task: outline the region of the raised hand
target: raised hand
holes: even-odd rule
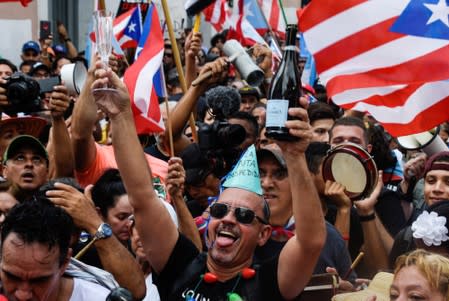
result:
[[[294,136],[300,139],[296,141],[287,142],[285,141],[275,140],[282,150],[285,157],[289,157],[294,158],[301,153],[305,153],[306,150],[311,140],[312,136],[312,130],[310,125],[308,116],[307,112],[308,100],[304,97],[300,97],[300,107],[290,108],[288,112],[289,115],[295,118],[286,122],[285,126],[289,129],[289,133]]]
[[[58,85],[53,88],[53,93],[52,91],[51,96],[48,107],[50,109],[52,117],[54,118],[63,117],[65,113],[70,105],[70,98],[68,94],[67,88],[63,85]]]
[[[75,225],[87,231],[94,232],[98,226],[102,221],[96,210],[93,202],[91,198],[90,192],[93,186],[89,185],[86,189],[84,194],[72,186],[61,183],[55,183],[54,185],[55,189],[47,191],[46,195],[51,202],[67,211],[74,221]]]
[[[123,112],[131,110],[130,103],[130,97],[127,89],[123,82],[118,77],[110,68],[104,69],[101,61],[96,61],[95,66],[96,66],[95,73],[96,80],[92,83],[93,96],[99,108],[109,117],[113,117]],[[94,90],[105,86],[108,85],[116,90],[112,93],[110,91],[96,90]]]
[[[371,214],[374,213],[374,208],[378,200],[378,198],[383,187],[383,181],[382,179],[383,171],[379,171],[378,176],[378,181],[376,186],[370,196],[366,198],[359,201],[354,202],[354,204],[356,208],[359,215],[366,216]]]
[[[171,197],[182,195],[184,191],[184,186],[186,174],[183,166],[182,159],[178,157],[172,157],[168,162],[168,173],[166,181],[167,188],[168,192]]]
[[[202,35],[199,31],[195,33],[192,32],[187,36],[184,47],[186,55],[189,57],[194,59],[198,54],[199,50],[201,49],[202,39]]]

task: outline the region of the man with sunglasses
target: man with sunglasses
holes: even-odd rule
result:
[[[206,238],[209,248],[208,253],[200,253],[191,242],[179,233],[166,210],[158,200],[156,194],[152,188],[151,170],[146,166],[134,125],[127,89],[117,76],[109,70],[104,70],[98,61],[95,72],[97,79],[93,84],[93,88],[100,86],[107,82],[117,89],[117,93],[94,95],[97,105],[108,115],[112,124],[113,145],[118,166],[128,192],[129,201],[134,208],[134,214],[143,247],[157,276],[156,282],[162,300],[240,300],[289,300],[298,296],[309,280],[325,239],[325,226],[319,198],[310,176],[305,157],[305,151],[312,135],[306,109],[307,99],[301,98],[301,107],[290,109],[289,114],[296,118],[285,123],[291,134],[300,139],[290,142],[278,141],[289,169],[289,179],[292,189],[293,216],[297,222],[294,237],[288,241],[278,257],[257,266],[253,265],[253,257],[255,248],[266,243],[271,233],[271,226],[265,223],[269,217],[265,202],[262,195],[255,157],[245,163],[247,167],[256,168],[256,172],[245,172],[246,178],[253,176],[260,186],[250,190],[228,185],[220,195],[216,205],[212,206],[210,210],[211,215]],[[206,65],[201,72],[212,71],[213,75],[206,83],[212,84],[227,73],[227,67],[219,61]],[[244,181],[234,181],[244,186],[249,183]]]

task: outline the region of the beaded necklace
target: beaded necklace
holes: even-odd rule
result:
[[[240,295],[234,292],[240,282],[241,278],[248,280],[254,277],[256,272],[255,270],[247,267],[242,270],[238,275],[237,279],[231,291],[227,293],[228,301],[241,301],[243,300]],[[206,283],[211,284],[217,283],[218,279],[216,275],[210,272],[205,273],[200,275],[200,278],[194,289],[186,294],[185,301],[195,301],[194,297],[196,291],[203,281]]]

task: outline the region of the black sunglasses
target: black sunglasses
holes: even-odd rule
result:
[[[242,224],[251,224],[255,218],[262,224],[269,224],[266,220],[256,215],[254,211],[250,209],[244,207],[233,207],[227,204],[223,203],[215,203],[210,206],[210,212],[209,210],[210,215],[214,218],[222,218],[227,215],[230,209],[234,208],[234,214],[238,222]]]

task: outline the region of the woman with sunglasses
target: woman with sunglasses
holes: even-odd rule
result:
[[[287,165],[296,172],[289,173],[289,179],[292,183],[293,207],[293,214],[297,222],[294,238],[290,239],[282,250],[278,258],[265,262],[257,267],[253,265],[253,257],[256,246],[264,244],[270,236],[271,226],[264,223],[269,218],[264,211],[264,203],[259,179],[250,183],[259,183],[259,187],[247,188],[249,179],[259,172],[246,174],[245,181],[239,181],[234,185],[228,185],[220,195],[217,204],[222,204],[212,210],[208,228],[207,241],[210,247],[207,253],[201,253],[186,237],[179,233],[162,204],[158,200],[156,193],[152,190],[151,170],[146,163],[136,133],[128,91],[117,75],[109,70],[105,71],[98,62],[95,72],[97,78],[92,87],[95,88],[107,83],[116,89],[118,93],[102,94],[94,94],[95,102],[109,117],[112,124],[113,146],[118,166],[128,193],[129,200],[134,209],[137,229],[145,251],[148,255],[152,267],[158,275],[156,283],[162,300],[239,300],[290,300],[299,295],[309,280],[325,240],[325,228],[319,198],[307,167],[305,152],[312,135],[306,109],[308,101],[304,98],[299,99],[301,107],[289,109],[289,114],[295,119],[285,122],[291,134],[299,139],[294,141],[277,141],[283,151]],[[213,76],[196,87],[191,86],[187,94],[200,94],[227,74],[228,63],[225,58],[220,58],[212,63],[206,64],[201,73],[211,71]],[[251,147],[247,156],[253,158],[244,164],[258,168],[255,159],[255,149]],[[239,189],[237,184],[244,184]]]

